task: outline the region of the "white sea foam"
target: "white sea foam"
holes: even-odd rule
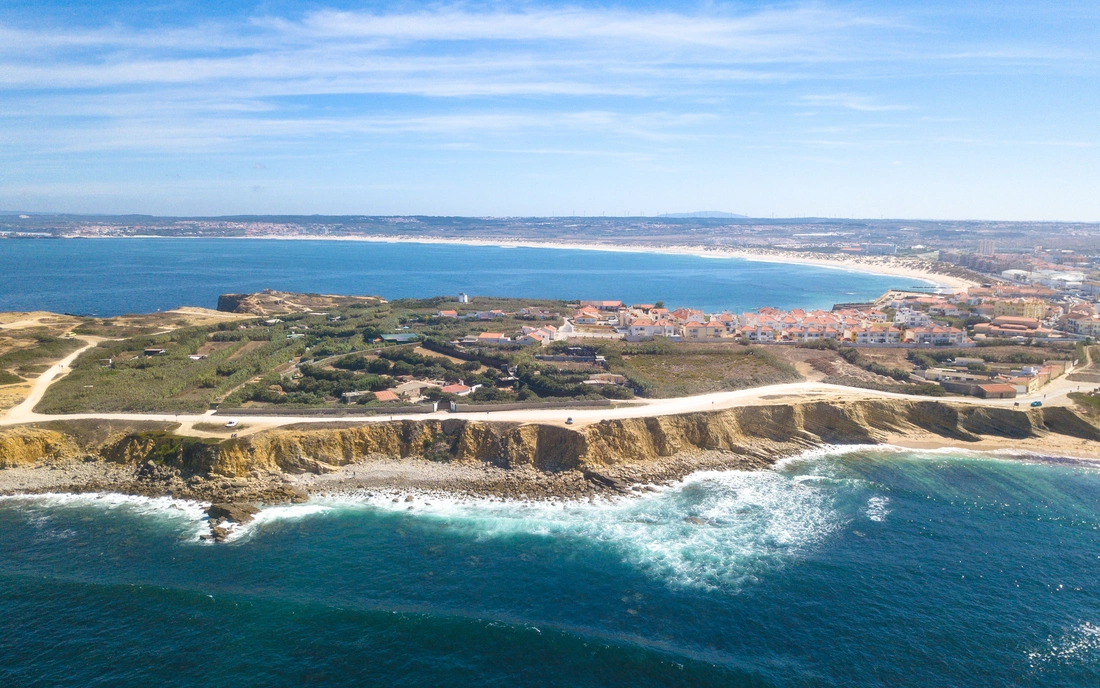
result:
[[[195,501],[174,499],[170,497],[149,497],[108,493],[46,493],[35,495],[14,495],[0,497],[0,504],[13,507],[24,513],[29,523],[40,529],[44,537],[63,539],[77,534],[73,529],[53,529],[51,515],[58,509],[96,508],[106,511],[119,511],[150,518],[163,519],[189,532],[192,540],[198,540],[206,529],[205,521],[208,504]]]
[[[888,497],[876,496],[868,499],[867,504],[864,510],[864,514],[872,521],[879,522],[885,521],[887,516],[890,512],[888,508],[889,502]]]
[[[231,523],[226,526],[229,534],[226,538],[227,542],[238,540],[255,532],[264,525],[275,521],[294,520],[317,515],[330,511],[333,507],[320,504],[309,504],[271,506],[260,510],[251,521],[245,524],[237,524]]]
[[[1100,660],[1100,626],[1087,622],[1075,626],[1058,638],[1049,638],[1046,647],[1026,653],[1032,669],[1042,669],[1046,666],[1054,664],[1089,664]]]
[[[849,520],[833,506],[837,486],[796,480],[775,471],[699,472],[672,486],[634,497],[601,499],[594,502],[531,502],[491,499],[450,498],[426,494],[377,494],[319,500],[336,508],[370,508],[405,514],[412,518],[443,519],[452,528],[480,539],[522,535],[578,539],[601,544],[615,552],[626,562],[672,585],[731,589],[753,581],[762,571],[776,566],[818,544]]]

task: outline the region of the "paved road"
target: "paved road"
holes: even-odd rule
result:
[[[610,408],[536,409],[472,413],[447,413],[387,416],[383,415],[355,416],[294,416],[282,415],[241,417],[242,428],[238,433],[244,435],[279,426],[336,422],[367,423],[387,422],[393,419],[446,418],[487,421],[541,423],[563,425],[567,417],[574,419],[574,428],[605,420],[670,415],[731,408],[749,405],[763,405],[812,400],[846,401],[863,399],[940,400],[984,406],[1028,408],[1033,401],[1042,401],[1044,405],[1066,405],[1073,403],[1065,396],[1072,391],[1092,389],[1095,385],[1071,381],[1062,376],[1034,394],[1013,399],[984,400],[971,397],[924,397],[813,382],[788,383],[735,391],[666,399],[641,399],[633,404]],[[54,420],[83,420],[88,419],[178,422],[182,424],[181,432],[214,436],[191,428],[196,423],[222,423],[230,418],[207,412],[202,414],[124,413],[89,413],[50,415],[35,413],[32,408],[40,401],[49,385],[68,371],[68,366],[83,352],[102,340],[91,337],[82,337],[88,344],[52,367],[36,380],[30,396],[0,419],[0,426]]]

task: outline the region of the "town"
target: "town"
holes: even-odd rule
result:
[[[1100,330],[1100,317],[1091,301],[1040,284],[1028,285],[997,283],[953,294],[890,291],[870,303],[838,304],[828,311],[764,307],[750,313],[708,313],[690,307],[666,308],[663,302],[627,305],[617,300],[582,300],[565,316],[527,307],[511,314],[501,310],[469,310],[443,309],[436,313],[437,318],[491,323],[509,316],[561,320],[559,325],[524,326],[517,332],[482,332],[466,335],[455,343],[465,345],[547,345],[555,341],[613,339],[638,342],[660,337],[673,342],[706,342],[739,341],[757,344],[795,344],[830,340],[847,346],[888,347],[973,347],[978,342],[995,339],[1016,342],[1075,342],[1096,337]],[[470,296],[459,294],[458,304],[469,304]]]
[[[819,347],[859,352],[865,369],[923,387],[922,393],[951,393],[1000,398],[1033,393],[1039,386],[1072,370],[1076,359],[1067,353],[1091,342],[1100,322],[1092,303],[1068,291],[1078,289],[1079,285],[1010,282],[1006,280],[954,293],[935,294],[893,290],[868,303],[837,304],[830,310],[781,309],[766,307],[743,313],[708,313],[688,307],[667,308],[662,302],[629,305],[617,300],[583,300],[573,303],[565,314],[527,306],[512,313],[499,309],[479,310],[467,294],[459,294],[456,307],[439,310],[434,318],[468,323],[468,331],[450,342],[456,351],[499,350],[584,344],[594,351],[616,340],[628,344],[663,341],[673,344],[730,344],[774,346],[778,352],[793,345],[800,349]],[[874,350],[905,349],[909,369],[897,368],[897,357],[890,358],[894,368],[876,362]],[[514,332],[497,325],[513,318],[545,321],[522,325]],[[959,350],[977,348],[983,355],[960,355]]]

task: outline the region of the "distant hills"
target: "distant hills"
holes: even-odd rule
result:
[[[668,213],[659,215],[656,217],[667,218],[708,219],[744,219],[750,216],[720,211],[695,211],[697,212],[675,213]]]

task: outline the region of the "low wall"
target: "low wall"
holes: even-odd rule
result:
[[[255,408],[219,408],[214,415],[223,416],[331,416],[399,415],[413,415],[434,413],[435,408],[431,405],[416,406],[374,407],[357,407],[355,404],[336,408],[293,408],[277,407]]]
[[[611,400],[603,399],[604,400],[554,401],[526,402],[495,404],[466,404],[456,403],[454,411],[460,413],[486,412],[539,409],[608,407],[612,405]]]

